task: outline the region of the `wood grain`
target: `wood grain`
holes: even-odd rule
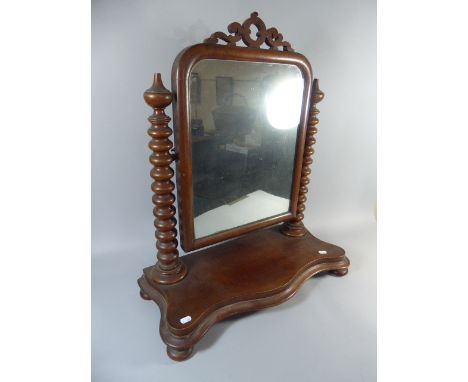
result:
[[[194,346],[216,322],[233,315],[257,310],[280,304],[293,296],[304,282],[317,273],[330,271],[343,272],[348,269],[349,263],[342,248],[320,240],[307,232],[303,237],[286,237],[279,231],[279,225],[249,233],[242,237],[184,256],[184,260],[190,271],[184,279],[174,285],[161,285],[151,281],[152,267],[146,268],[143,275],[138,281],[142,295],[156,302],[161,310],[160,334],[167,347],[168,354],[171,358],[179,361],[189,357]],[[190,316],[190,322],[182,323],[181,319]],[[325,250],[326,254],[318,253]]]

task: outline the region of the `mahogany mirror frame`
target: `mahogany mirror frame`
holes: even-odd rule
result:
[[[249,232],[291,220],[297,217],[297,207],[299,194],[304,148],[312,89],[312,68],[306,57],[299,53],[288,51],[269,50],[257,48],[249,48],[225,45],[217,45],[206,43],[201,43],[186,48],[175,59],[172,70],[172,92],[178,96],[173,102],[174,130],[174,136],[177,161],[176,167],[180,239],[182,248],[187,252],[198,249],[229,239],[237,237]],[[228,60],[246,62],[295,65],[301,72],[304,82],[301,112],[297,133],[295,156],[289,212],[274,216],[199,238],[195,238],[193,203],[194,203],[192,181],[192,140],[190,122],[189,80],[191,71],[195,64],[204,59]]]

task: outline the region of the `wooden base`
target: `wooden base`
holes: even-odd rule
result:
[[[253,232],[223,244],[186,255],[182,259],[188,270],[186,277],[177,283],[169,285],[155,284],[151,279],[152,267],[145,268],[143,275],[138,281],[142,298],[156,301],[161,311],[160,334],[167,347],[167,353],[172,360],[181,361],[190,357],[194,346],[216,322],[230,316],[278,305],[293,296],[303,283],[309,278],[321,272],[329,272],[342,276],[347,273],[349,262],[342,248],[319,240],[307,232],[303,237],[289,237],[282,234],[279,226]]]

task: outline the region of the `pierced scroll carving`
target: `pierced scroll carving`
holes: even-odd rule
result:
[[[228,46],[236,46],[236,43],[242,40],[246,47],[253,48],[260,48],[264,43],[273,50],[277,50],[280,46],[283,51],[294,51],[289,42],[283,40],[283,36],[275,27],[267,29],[262,19],[258,17],[258,12],[253,12],[250,17],[244,21],[242,25],[238,22],[234,22],[228,25],[228,31],[230,35],[219,31],[214,33],[208,38],[204,40],[205,43],[214,44],[218,44],[218,39],[226,42]],[[255,35],[256,39],[252,38],[251,26],[253,25],[259,30]]]

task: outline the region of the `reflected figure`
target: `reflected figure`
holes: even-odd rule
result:
[[[197,74],[200,97],[189,104],[192,118],[203,125],[203,135],[194,123],[192,128],[193,184],[195,237],[199,238],[257,221],[286,213],[290,210],[290,202],[298,126],[300,119],[304,83],[299,69],[292,65],[212,60],[200,60],[192,71]]]

